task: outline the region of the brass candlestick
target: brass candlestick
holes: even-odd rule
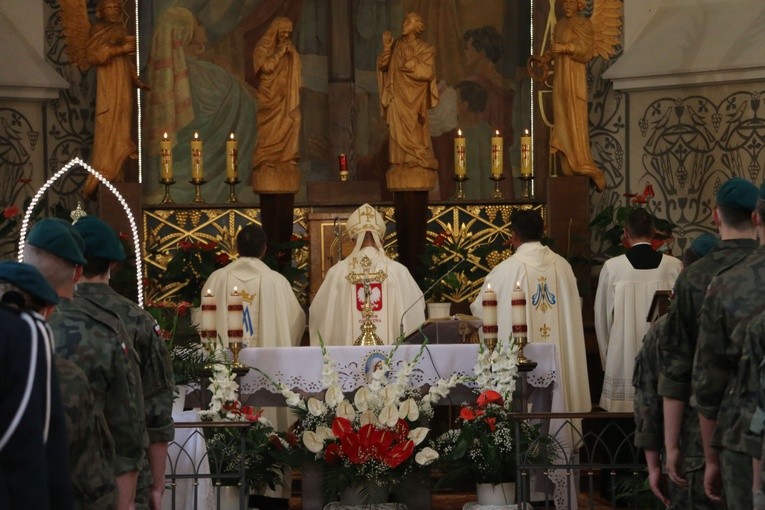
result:
[[[229,337],[229,348],[232,353],[232,360],[231,367],[234,369],[240,369],[244,367],[239,360],[238,356],[242,348],[243,344],[242,340],[240,339],[233,341]]]
[[[226,181],[230,187],[230,193],[228,199],[228,203],[237,203],[238,199],[236,195],[235,188],[236,185],[242,181],[235,177],[232,179],[227,178]]]
[[[173,204],[174,202],[170,194],[170,186],[176,183],[175,179],[169,179],[163,178],[159,181],[164,187],[164,194],[161,200],[160,204]]]
[[[518,341],[519,345],[518,358],[518,367],[519,371],[524,372],[530,371],[537,367],[537,363],[525,357],[524,352],[524,347],[528,344],[528,340],[526,336],[517,336]]]
[[[530,199],[534,198],[534,194],[532,186],[532,182],[534,178],[533,175],[521,175],[520,179],[522,182],[522,186],[521,199]]]
[[[195,186],[195,195],[192,202],[199,204],[204,204],[205,202],[201,194],[201,186],[207,182],[203,178],[201,179],[192,178],[189,182]]]
[[[455,193],[454,200],[464,200],[466,197],[463,184],[465,181],[469,179],[466,175],[462,174],[458,174],[454,176],[454,180],[457,182],[457,189]]]
[[[506,178],[503,174],[497,174],[491,173],[490,179],[494,181],[495,187],[492,197],[494,199],[502,199],[505,197],[499,187],[500,182]]]

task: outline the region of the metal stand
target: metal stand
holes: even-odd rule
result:
[[[457,188],[454,197],[455,200],[464,200],[466,197],[463,184],[465,181],[469,179],[466,175],[460,174],[454,176],[454,179],[457,183]]]
[[[532,182],[534,178],[533,175],[521,175],[520,180],[522,181],[522,185],[521,198],[524,199],[530,199],[534,198],[533,188],[532,187]]]
[[[226,181],[230,187],[230,193],[227,202],[230,203],[237,203],[238,201],[235,190],[236,185],[241,182],[237,177],[232,180],[227,178]]]
[[[195,195],[192,202],[198,204],[204,204],[205,202],[201,194],[201,186],[207,182],[203,179],[191,179],[189,182],[195,186]]]
[[[505,176],[502,174],[497,175],[492,173],[490,177],[495,183],[495,189],[492,196],[493,199],[503,199],[504,195],[499,188],[500,181],[505,180]]]
[[[240,362],[238,357],[243,345],[243,343],[240,338],[238,341],[232,341],[229,337],[229,348],[232,353],[232,360],[231,367],[234,369],[241,369],[245,367]]]
[[[170,186],[177,182],[173,179],[167,179],[161,178],[160,182],[164,187],[164,194],[161,200],[160,204],[173,204],[174,202],[170,194]]]
[[[532,370],[537,367],[537,362],[531,360],[525,357],[524,352],[524,348],[528,343],[527,336],[517,336],[518,341],[519,345],[518,358],[518,370],[521,372],[527,372]]]

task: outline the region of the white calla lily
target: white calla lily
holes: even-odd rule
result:
[[[343,400],[336,408],[335,412],[337,416],[353,421],[356,416],[356,412],[353,406],[347,400]]]
[[[357,409],[361,411],[366,410],[368,407],[369,391],[364,387],[359,388],[354,397],[354,403]]]
[[[431,464],[434,461],[439,458],[438,452],[429,447],[425,447],[415,455],[415,460],[417,464],[424,466]]]
[[[363,426],[369,424],[378,425],[379,423],[377,416],[370,410],[366,410],[361,413],[360,420],[360,425]]]
[[[382,410],[378,418],[379,418],[380,423],[390,428],[394,427],[397,423],[399,418],[398,410],[395,405],[390,404],[385,406]]]
[[[323,415],[327,411],[326,406],[323,402],[315,398],[311,397],[308,401],[308,410],[311,415],[318,417]]]
[[[419,427],[409,431],[407,438],[414,442],[415,446],[420,444],[426,437],[429,431],[428,427]]]
[[[305,431],[302,436],[303,443],[309,451],[313,453],[317,453],[321,451],[324,446],[324,442],[322,438],[316,433],[312,431]]]
[[[344,400],[344,396],[342,391],[339,385],[331,385],[327,390],[325,396],[325,401],[327,405],[331,408],[335,408],[338,404]]]
[[[320,426],[316,428],[315,432],[319,438],[320,438],[324,441],[331,440],[335,439],[334,433],[330,427],[324,426]]]

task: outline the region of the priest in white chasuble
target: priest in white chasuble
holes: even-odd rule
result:
[[[348,257],[338,262],[328,270],[323,282],[314,298],[309,311],[309,329],[311,345],[318,345],[320,336],[326,345],[352,345],[361,333],[361,327],[364,322],[362,311],[368,291],[373,313],[372,320],[376,328],[375,334],[386,344],[393,344],[399,336],[401,323],[405,333],[412,332],[425,321],[425,306],[422,292],[405,266],[387,257],[382,245],[386,225],[381,214],[368,204],[364,204],[349,217],[346,224],[348,235],[355,240],[355,248]]]
[[[228,299],[235,290],[242,295],[244,342],[250,347],[276,347],[299,346],[304,332],[305,324],[305,314],[296,297],[287,279],[277,272],[272,270],[261,260],[266,248],[266,235],[262,228],[254,223],[241,228],[236,240],[238,259],[226,266],[212,273],[202,289],[203,297],[209,290],[216,299],[216,320],[217,332],[226,346],[228,339]]]
[[[521,210],[514,213],[511,220],[513,255],[499,264],[486,276],[480,293],[471,306],[471,312],[478,317],[483,317],[482,296],[489,284],[496,293],[498,310],[497,317],[498,337],[505,339],[511,337],[513,328],[511,308],[512,294],[517,284],[526,295],[526,318],[529,342],[542,342],[555,343],[559,357],[558,363],[567,412],[589,412],[592,406],[589,387],[580,299],[574,274],[570,264],[562,257],[540,243],[545,223],[537,210]]]

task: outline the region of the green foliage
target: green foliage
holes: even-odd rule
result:
[[[601,210],[592,220],[589,225],[591,231],[606,243],[606,248],[599,258],[603,261],[626,252],[626,247],[623,243],[624,229],[624,224],[629,214],[634,210],[642,206],[638,203],[630,203],[626,205],[610,205]],[[656,232],[652,244],[655,249],[659,249],[672,237],[672,233],[676,225],[664,219],[658,217],[650,211],[646,205],[646,209],[653,218]]]
[[[206,243],[187,241],[183,240],[178,243],[178,249],[168,263],[165,271],[159,278],[159,282],[164,285],[182,283],[176,294],[178,301],[185,301],[196,307],[200,305],[202,287],[212,272],[226,266],[230,261],[228,254],[220,250],[219,245],[213,241]]]
[[[167,343],[173,366],[173,370],[176,384],[187,384],[193,381],[197,381],[205,365],[205,357],[196,327],[192,325],[189,310],[189,303],[185,302],[180,304],[169,301],[147,303],[147,310],[157,322],[160,328],[160,334]]]
[[[624,499],[629,503],[629,507],[638,510],[660,510],[665,508],[661,501],[654,495],[650,488],[648,480],[647,473],[636,473],[617,477],[613,487],[613,496],[614,500]]]

